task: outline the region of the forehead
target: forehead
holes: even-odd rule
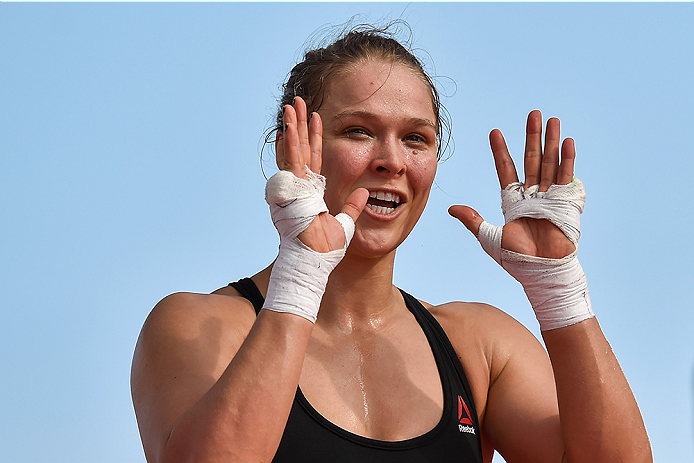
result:
[[[327,83],[323,103],[319,111],[324,117],[346,111],[364,110],[378,114],[400,114],[404,116],[435,120],[432,95],[429,85],[418,72],[403,64],[370,60],[357,63],[331,77]]]

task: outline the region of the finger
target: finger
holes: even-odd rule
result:
[[[470,207],[461,205],[453,205],[448,210],[449,214],[461,221],[466,228],[476,236],[478,235],[480,226],[484,219],[477,213],[477,211]]]
[[[309,124],[310,161],[310,168],[313,172],[320,173],[322,161],[322,135],[323,129],[321,117],[317,112],[313,112]]]
[[[506,187],[509,183],[517,182],[518,178],[515,166],[509,152],[503,136],[500,130],[496,129],[489,134],[491,150],[494,156],[495,164],[500,184],[502,189]]]
[[[540,180],[542,156],[542,116],[540,110],[534,110],[528,116],[526,128],[526,140],[524,161],[525,183],[525,188],[538,184]]]
[[[559,164],[560,123],[559,119],[555,118],[550,118],[547,122],[545,137],[544,154],[542,155],[540,184],[539,191],[544,192],[553,184],[557,182],[557,175]]]
[[[309,140],[308,119],[307,109],[305,101],[300,97],[295,97],[293,105],[296,113],[297,123],[297,130],[300,152],[301,160],[304,165],[310,166],[311,160],[311,153]]]
[[[302,159],[298,133],[297,128],[297,117],[295,109],[290,105],[286,105],[284,111],[284,131],[282,135],[282,150],[277,150],[277,158],[278,169],[291,171],[296,177],[305,178],[305,164]]]
[[[568,184],[573,180],[574,176],[575,152],[575,141],[571,138],[566,138],[562,144],[561,157],[561,163],[559,167],[557,179],[557,184]]]
[[[356,224],[356,222],[366,205],[369,195],[369,191],[364,188],[358,188],[351,193],[341,211],[342,212],[348,214],[352,219]]]

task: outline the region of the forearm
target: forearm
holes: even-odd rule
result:
[[[165,462],[193,461],[218,462],[255,462],[270,461],[275,453],[285,427],[299,380],[307,345],[330,273],[343,257],[354,232],[354,221],[365,205],[368,191],[353,192],[344,208],[356,216],[341,213],[334,217],[328,215],[323,196],[326,179],[299,162],[305,177],[298,177],[290,171],[280,171],[268,180],[266,194],[273,220],[280,234],[279,254],[273,265],[263,307],[249,334],[220,379],[194,408],[189,411],[174,428],[167,443],[167,454],[172,458]]]
[[[274,455],[282,435],[297,387],[307,344],[313,325],[306,319],[290,314],[279,313],[263,310],[235,357],[215,384],[175,425],[166,443],[160,463],[189,462],[255,462],[270,461]]]
[[[596,319],[592,318],[560,329],[543,331],[542,334],[551,360],[555,378],[563,439],[566,451],[566,460],[572,463],[621,462],[652,462],[652,455],[643,420],[632,392],[616,358]]]

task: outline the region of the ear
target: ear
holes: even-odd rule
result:
[[[284,145],[283,141],[284,137],[283,131],[278,129],[276,132],[275,142],[276,162],[277,166],[281,169],[280,165],[283,165],[284,155]]]

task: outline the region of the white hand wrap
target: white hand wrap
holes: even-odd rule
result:
[[[480,225],[478,238],[484,250],[521,283],[536,314],[541,330],[551,330],[571,325],[594,316],[591,304],[585,275],[577,258],[578,242],[580,235],[580,215],[584,208],[586,196],[583,183],[575,178],[571,183],[564,185],[551,185],[547,192],[538,192],[538,186],[534,185],[525,190],[520,182],[509,184],[502,192],[502,208],[506,224],[521,217],[549,220],[559,228],[576,247],[574,252],[561,259],[551,259],[525,255],[501,248],[503,227],[492,225],[485,221]]]
[[[344,256],[355,229],[354,222],[348,214],[340,213],[335,217],[344,229],[346,241],[342,249],[324,253],[314,251],[299,240],[298,235],[308,227],[316,216],[328,210],[323,199],[326,178],[307,169],[307,179],[299,178],[287,171],[280,171],[269,179],[266,186],[266,200],[270,206],[272,220],[280,234],[280,242],[279,253],[272,270],[263,309],[295,314],[315,322],[329,275]]]

